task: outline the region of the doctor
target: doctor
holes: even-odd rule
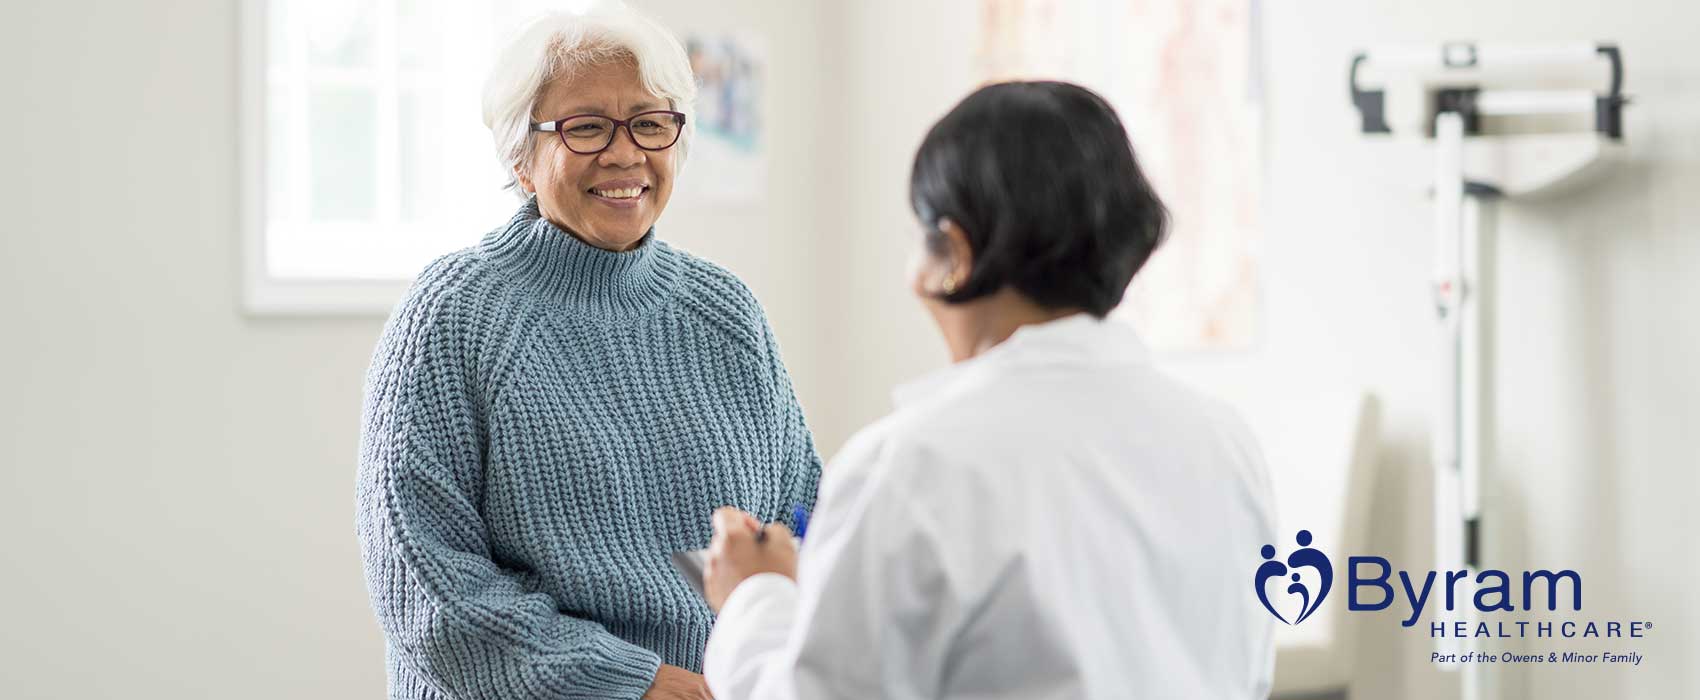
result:
[[[912,206],[923,227],[912,285],[946,341],[953,365],[895,393],[896,411],[856,435],[826,470],[815,517],[800,555],[783,525],[763,525],[731,507],[716,512],[706,585],[710,606],[719,612],[705,652],[704,675],[719,700],[866,698],[1266,698],[1272,669],[1272,623],[1249,590],[1260,546],[1274,541],[1267,476],[1254,440],[1232,411],[1157,372],[1133,330],[1105,318],[1164,235],[1166,213],[1137,162],[1123,126],[1106,101],[1084,88],[1054,81],[989,85],[964,99],[929,132],[915,157],[911,183]]]

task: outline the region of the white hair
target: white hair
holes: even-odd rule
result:
[[[496,151],[509,180],[506,187],[525,199],[514,172],[528,165],[535,151],[531,127],[534,108],[545,87],[558,78],[570,79],[586,68],[618,61],[634,61],[645,90],[668,101],[671,109],[687,115],[685,128],[675,146],[681,169],[695,128],[691,120],[697,85],[685,50],[676,37],[650,18],[619,3],[601,5],[583,13],[553,12],[540,16],[523,28],[499,55],[484,85],[482,103],[483,121],[491,131]]]

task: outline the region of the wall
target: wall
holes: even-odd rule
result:
[[[1700,525],[1689,502],[1699,483],[1685,429],[1700,423],[1700,376],[1689,359],[1700,354],[1700,286],[1692,274],[1700,260],[1700,100],[1700,66],[1687,36],[1700,24],[1700,6],[1678,0],[1527,2],[1314,0],[1264,3],[1268,99],[1264,338],[1249,352],[1162,357],[1171,370],[1242,406],[1254,421],[1280,411],[1285,401],[1363,386],[1382,397],[1386,436],[1374,500],[1371,548],[1414,570],[1430,568],[1426,412],[1432,398],[1429,207],[1421,187],[1401,189],[1383,174],[1390,164],[1360,140],[1345,92],[1345,69],[1352,50],[1379,43],[1483,37],[1506,41],[1616,40],[1625,50],[1631,94],[1626,165],[1600,185],[1554,200],[1496,206],[1499,315],[1493,326],[1498,371],[1490,391],[1496,426],[1486,498],[1486,555],[1507,569],[1572,567],[1584,573],[1588,617],[1654,620],[1656,632],[1641,643],[1575,643],[1577,649],[1637,649],[1650,657],[1641,668],[1504,669],[1489,680],[1509,698],[1700,697],[1700,672],[1686,662],[1700,654],[1700,607],[1682,584],[1700,575],[1691,553]],[[930,328],[896,282],[908,244],[891,236],[916,231],[903,197],[909,159],[925,128],[977,82],[971,67],[978,2],[920,3],[867,0],[842,11],[850,35],[848,115],[857,148],[848,154],[852,207],[834,259],[844,261],[829,345],[850,368],[826,388],[840,410],[823,432],[835,438],[886,410],[885,387],[944,361]],[[1374,699],[1456,697],[1454,680],[1429,666],[1427,638],[1380,619],[1365,623],[1355,692]]]
[[[816,436],[823,454],[830,454],[860,427],[883,415],[890,407],[889,392],[894,385],[942,365],[949,357],[931,322],[910,291],[906,268],[921,229],[907,206],[910,160],[928,128],[974,86],[970,63],[978,37],[974,3],[869,1],[831,4],[829,25],[840,28],[846,41],[841,130],[846,147],[837,154],[843,164],[828,185],[843,194],[833,216],[841,225],[822,245],[834,293],[824,299],[827,323],[823,326],[830,365],[844,369],[828,376],[821,393],[833,399],[813,411]]]
[[[8,93],[0,113],[0,319],[0,366],[8,367],[0,404],[0,637],[0,694],[9,697],[128,697],[369,698],[383,695],[382,640],[367,604],[353,529],[354,470],[363,374],[382,322],[380,318],[250,318],[238,310],[236,3],[213,1],[59,3],[7,3],[0,13],[0,64],[8,66]],[[773,142],[770,200],[755,208],[670,210],[663,235],[736,270],[765,302],[806,406],[821,402],[813,284],[817,152],[831,135],[813,128],[831,104],[818,5],[666,1],[642,2],[668,23],[745,29],[770,37]]]

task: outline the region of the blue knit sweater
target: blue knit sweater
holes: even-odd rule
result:
[[[672,571],[668,554],[707,546],[712,509],[731,504],[768,519],[787,520],[794,502],[812,508],[821,465],[762,309],[745,286],[728,272],[647,235],[635,250],[614,253],[587,245],[541,218],[534,201],[477,245],[433,261],[389,319],[367,377],[357,497],[357,523],[369,594],[386,639],[391,698],[639,698],[663,662],[697,671],[713,618],[702,600]]]

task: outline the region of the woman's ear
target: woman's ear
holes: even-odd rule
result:
[[[947,279],[950,287],[955,288],[962,286],[968,278],[973,268],[973,253],[968,241],[966,232],[955,222],[947,217],[938,219],[937,228],[944,238],[947,261]]]
[[[529,194],[535,194],[536,190],[525,169],[517,163],[513,168],[513,170],[516,180],[523,191]]]

